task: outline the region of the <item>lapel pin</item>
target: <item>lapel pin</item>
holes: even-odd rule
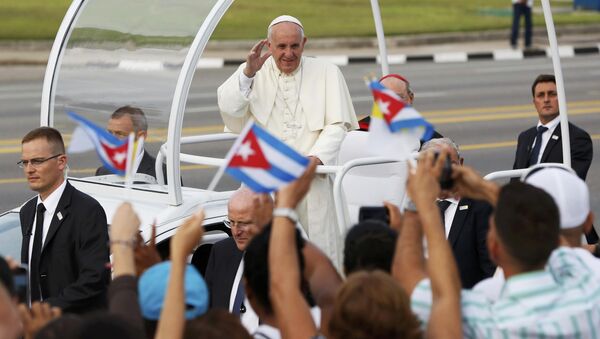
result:
[[[559,138],[559,136],[557,135],[552,135],[551,139],[552,138],[554,140],[558,140]]]
[[[56,213],[58,214],[56,214],[59,221],[63,219],[63,216],[61,212],[60,211]]]
[[[461,205],[463,206],[459,206],[459,210],[461,210],[459,211],[466,210],[470,207],[467,205]]]

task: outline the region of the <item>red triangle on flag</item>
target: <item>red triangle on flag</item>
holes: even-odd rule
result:
[[[112,147],[106,144],[101,140],[100,143],[105,152],[110,160],[113,166],[114,167],[119,170],[125,171],[126,167],[127,154],[128,148],[128,143],[124,143],[124,144],[118,147]]]
[[[259,145],[255,134],[252,129],[250,129],[243,140],[240,144],[230,162],[228,167],[251,167],[256,168],[269,169],[271,166],[265,157]]]
[[[403,102],[391,96],[384,92],[380,91],[373,91],[376,102],[379,106],[384,118],[389,124],[392,120],[405,106]],[[385,110],[379,103],[380,101],[386,105]]]

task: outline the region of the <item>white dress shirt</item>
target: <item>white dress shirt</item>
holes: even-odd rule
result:
[[[528,7],[533,7],[533,0],[527,0],[527,3],[526,3]],[[513,5],[514,4],[520,2],[520,0],[512,0]]]
[[[279,329],[266,324],[261,324],[255,331],[251,332],[254,339],[280,339],[281,335]],[[320,328],[321,314],[321,309],[316,306],[310,309],[311,315],[314,322],[317,328]]]
[[[444,214],[444,222],[445,234],[446,238],[448,238],[454,217],[458,207],[458,203],[459,201],[453,198],[446,198],[448,199],[443,199],[451,203],[445,211]]]
[[[553,133],[560,121],[560,117],[558,116],[546,124],[542,124],[541,122],[538,122],[536,129],[540,126],[544,126],[545,127],[549,129],[542,134],[541,146],[539,154],[536,163],[540,163],[542,156],[547,145]],[[534,149],[533,148],[538,141],[536,139],[533,144],[531,149]]]
[[[243,304],[246,310],[244,313],[240,313],[240,318],[242,325],[246,328],[249,333],[253,333],[259,326],[259,319],[257,315],[251,306],[246,296],[244,296]],[[238,267],[230,295],[229,306],[229,312],[232,313],[235,300],[238,289],[240,283],[243,283],[242,280],[244,268],[244,259],[242,258]]]

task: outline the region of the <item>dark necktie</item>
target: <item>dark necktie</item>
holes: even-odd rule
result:
[[[535,140],[535,144],[532,150],[532,152],[529,161],[529,166],[536,164],[537,164],[538,160],[538,158],[541,148],[542,138],[542,134],[548,130],[548,128],[544,126],[538,126]]]
[[[240,313],[245,313],[245,309],[244,307],[244,312],[241,312],[242,308],[242,305],[245,298],[245,293],[244,284],[242,280],[240,280],[236,294],[232,310],[232,314],[236,315],[240,315]]]
[[[451,202],[447,200],[438,200],[437,203],[439,209],[441,214],[442,226],[445,230],[445,212],[447,209],[451,204]]]
[[[42,247],[43,227],[44,221],[44,213],[46,210],[45,206],[41,203],[37,205],[36,224],[31,257],[30,260],[30,292],[32,302],[41,300],[41,292],[39,278],[39,266],[40,258]]]

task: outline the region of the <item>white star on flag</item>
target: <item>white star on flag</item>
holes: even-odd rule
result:
[[[388,115],[390,113],[389,111],[389,107],[391,103],[390,102],[386,102],[382,100],[378,100],[378,105],[380,110],[384,115]]]
[[[249,157],[253,155],[255,153],[251,146],[251,145],[250,141],[246,141],[245,143],[241,144],[236,154],[242,157],[244,161],[247,161]]]
[[[113,157],[116,163],[121,164],[126,160],[127,156],[128,155],[124,152],[119,152],[114,154],[114,157]]]

